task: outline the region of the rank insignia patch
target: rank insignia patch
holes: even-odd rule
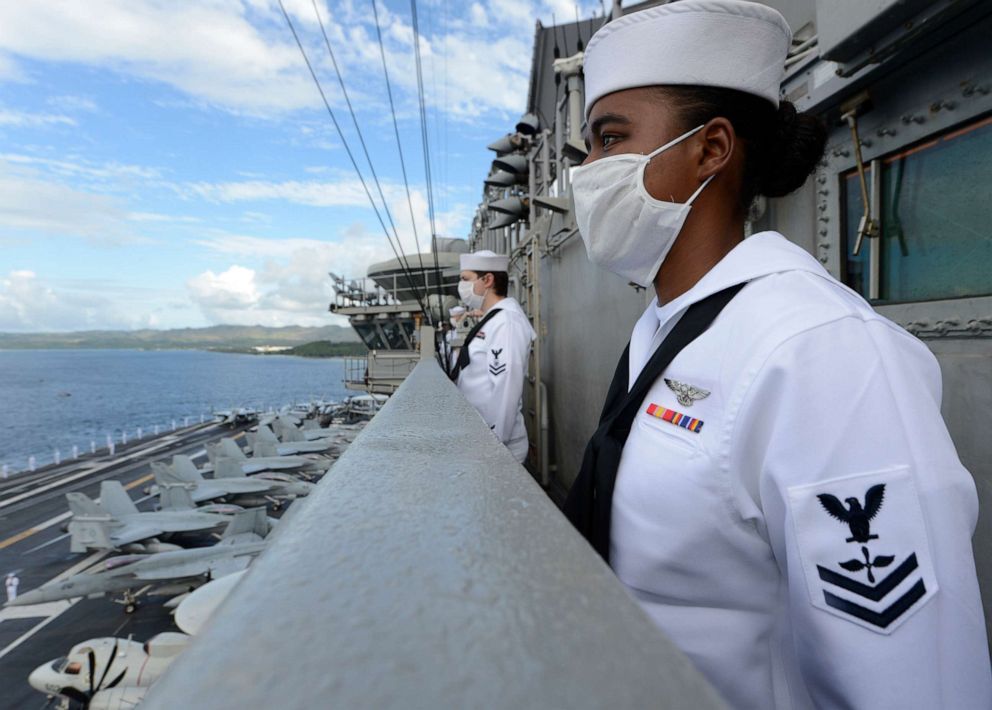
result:
[[[912,476],[906,466],[896,469],[829,480],[788,489],[788,500],[811,603],[815,607],[878,633],[889,634],[919,610],[938,589],[930,558],[926,529]]]
[[[490,349],[494,359],[489,363],[489,371],[494,376],[499,376],[505,372],[507,365],[504,363],[500,362],[499,358],[503,350],[502,348],[500,349]]]
[[[704,425],[703,421],[673,410],[651,403],[647,408],[646,413],[652,416],[698,434]]]

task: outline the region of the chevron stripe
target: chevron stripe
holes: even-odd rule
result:
[[[875,602],[879,601],[887,595],[911,573],[918,567],[918,562],[914,552],[909,557],[878,584],[873,587],[849,578],[818,565],[817,567],[819,575],[822,580]]]
[[[926,588],[921,578],[910,590],[882,612],[876,612],[825,591],[824,596],[826,604],[840,611],[860,619],[866,622],[884,629],[897,619],[925,595]]]

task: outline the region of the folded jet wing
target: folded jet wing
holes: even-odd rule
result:
[[[66,496],[72,516],[68,530],[72,534],[70,548],[74,552],[82,552],[88,549],[108,549],[117,548],[168,533],[205,531],[226,523],[229,517],[215,513],[201,512],[194,509],[140,512],[119,481],[102,481],[100,503],[79,492],[67,492]]]

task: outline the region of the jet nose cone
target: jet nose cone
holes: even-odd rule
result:
[[[43,693],[51,693],[56,692],[59,686],[58,682],[58,676],[51,667],[51,662],[40,666],[30,673],[28,677],[28,682],[31,687]]]
[[[40,589],[36,589],[18,595],[14,600],[6,602],[4,606],[9,607],[29,606],[47,601],[46,596]]]

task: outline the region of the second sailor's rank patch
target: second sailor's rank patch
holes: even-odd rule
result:
[[[815,607],[878,633],[890,634],[923,606],[939,590],[932,565],[925,523],[912,475],[907,466],[833,479],[788,489],[788,503],[811,603]]]
[[[489,351],[493,354],[493,359],[489,364],[489,371],[494,376],[498,376],[504,373],[507,367],[505,363],[500,362],[499,358],[503,351],[501,347],[500,349],[492,349]]]

